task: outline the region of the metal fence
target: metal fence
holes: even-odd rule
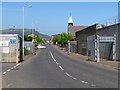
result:
[[[25,41],[24,43],[25,45],[25,49],[26,47],[29,51],[29,53],[34,53],[35,49],[34,51],[34,45],[32,41]]]
[[[14,62],[18,63],[22,58],[21,59],[22,55],[21,57],[22,53],[22,49],[21,51],[22,47],[21,49],[22,44],[21,46],[21,41],[20,37],[16,34],[0,34],[0,62]]]
[[[70,52],[77,53],[77,42],[75,41],[70,41]],[[68,46],[67,44],[65,48],[66,50],[67,52],[68,50]]]

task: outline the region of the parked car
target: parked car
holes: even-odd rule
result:
[[[46,46],[44,45],[38,45],[37,48],[40,49],[46,49]]]

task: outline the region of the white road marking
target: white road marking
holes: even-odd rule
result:
[[[56,62],[55,58],[54,61]]]
[[[54,58],[52,52],[50,51],[51,56],[53,59],[54,61]]]
[[[7,73],[5,72],[2,73],[3,75]]]
[[[63,71],[64,70],[59,64],[59,68]]]
[[[88,84],[88,82],[84,81],[80,81],[83,83]]]
[[[8,72],[12,70],[21,64],[20,62],[19,64],[15,65],[16,66],[9,68],[11,69],[6,70],[6,72],[1,73],[4,75]]]
[[[60,66],[56,59],[54,57],[51,51],[50,52],[52,58],[56,63],[63,72],[64,68],[61,67],[63,66]],[[65,74],[70,77],[74,79],[74,80],[78,80],[77,79],[66,72]]]
[[[14,69],[12,66],[11,70]]]
[[[77,78],[73,77],[71,77],[75,80],[77,80]]]
[[[74,80],[78,80],[76,78],[67,73],[65,73],[66,75],[74,79]]]
[[[60,65],[58,64],[60,63],[56,62],[57,65]]]
[[[22,63],[19,63],[15,66],[18,66]]]
[[[6,70],[9,72],[10,70],[11,69]]]
[[[58,66],[59,64],[55,58],[54,57],[51,51],[50,52],[51,56],[54,61],[55,61]]]
[[[14,66],[15,69],[17,66]]]
[[[62,65],[61,67],[57,61],[54,57],[51,51],[50,52],[51,56],[54,61],[55,61],[57,65],[59,65],[59,67],[63,72],[64,68],[63,70]],[[78,79],[74,77],[66,72],[65,74],[69,77],[74,78],[72,79],[76,80]],[[88,82],[81,80],[82,83],[88,84]],[[96,86],[92,84],[91,86]]]
[[[70,77],[72,76],[67,73],[64,74],[68,75]]]

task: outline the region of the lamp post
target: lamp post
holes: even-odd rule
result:
[[[22,46],[23,52],[23,61],[24,59],[24,10],[26,6],[24,6],[22,8],[22,17],[23,15],[22,19],[23,23],[22,21],[23,25],[23,32],[22,30],[23,34],[22,32],[23,37],[22,42],[23,46],[22,44],[23,48]],[[33,5],[28,5],[27,7],[31,8],[32,6]]]

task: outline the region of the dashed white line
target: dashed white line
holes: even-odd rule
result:
[[[56,62],[57,65],[60,65],[58,64],[60,63]]]
[[[74,80],[78,80],[76,78],[67,73],[65,73],[66,75],[74,79]]]
[[[15,69],[13,68],[12,66],[11,70]]]
[[[16,66],[12,67],[14,68],[18,67]]]
[[[9,72],[10,70],[11,69],[6,70]]]
[[[55,61],[58,66],[59,64],[55,58],[54,57],[51,51],[50,52],[51,56],[54,61]]]
[[[64,68],[63,70],[62,66],[60,66],[56,59],[54,57],[51,51],[50,52],[52,58],[63,72]],[[73,77],[73,76],[66,72],[65,74],[69,77],[75,80],[77,80],[77,78]],[[86,81],[81,80],[81,82],[85,84],[90,84]],[[93,83],[91,86],[95,87],[95,85]]]
[[[6,71],[6,72],[1,73],[4,75],[8,72],[9,72],[21,64],[22,63],[18,63],[18,64],[14,66],[7,70]]]
[[[5,72],[2,73],[3,75],[7,73]]]
[[[84,81],[80,81],[83,83],[88,84],[88,82]]]
[[[18,66],[22,63],[19,63],[15,66]]]
[[[59,64],[59,68],[63,71],[64,70]]]
[[[55,60],[52,53],[51,52],[50,50],[51,58],[52,56],[53,60]]]
[[[55,58],[54,57],[51,51],[50,52],[52,58],[62,71],[64,71],[63,67],[59,65],[59,64]],[[66,72],[65,74],[70,77],[74,79],[74,80],[78,80],[77,79]]]
[[[64,73],[68,76],[70,77],[72,76],[67,73]]]

